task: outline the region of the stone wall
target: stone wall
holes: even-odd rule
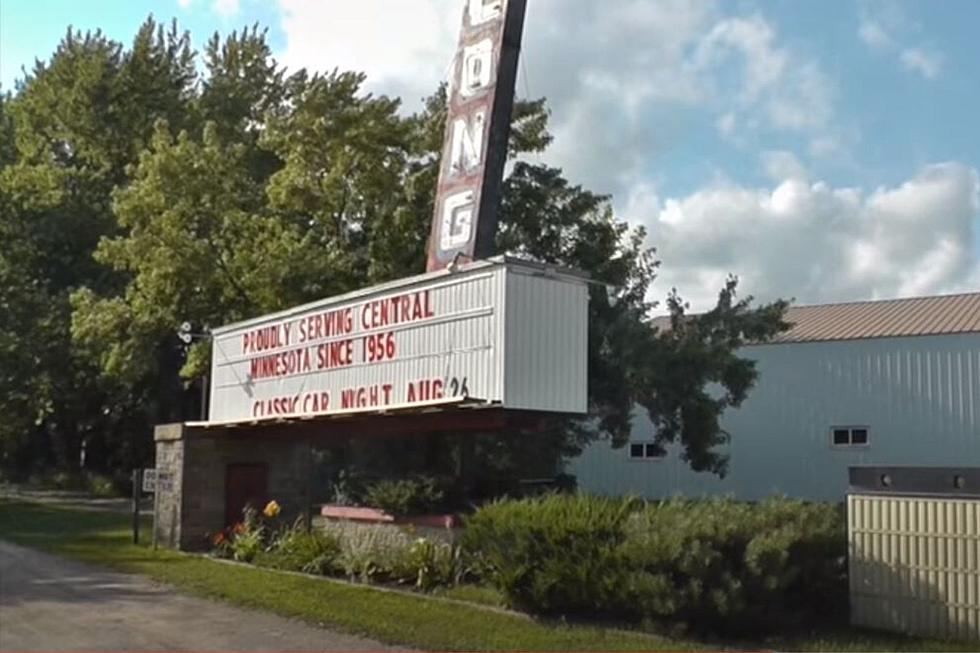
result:
[[[208,547],[208,537],[221,530],[225,524],[225,485],[228,466],[239,464],[265,464],[268,470],[267,487],[268,497],[277,501],[282,508],[281,519],[288,523],[300,516],[308,517],[311,503],[312,459],[309,439],[296,437],[275,427],[259,427],[249,430],[205,429],[183,425],[158,426],[155,434],[158,471],[165,469],[170,472],[170,487],[160,487],[155,500],[154,538],[159,545],[186,550],[200,550]]]

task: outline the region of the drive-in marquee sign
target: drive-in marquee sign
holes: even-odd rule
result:
[[[484,258],[492,255],[510,130],[521,38],[526,10],[526,0],[466,0],[460,41],[449,85],[447,125],[430,238],[427,270],[442,269],[461,256],[468,260]]]
[[[546,274],[532,264],[499,260],[471,264],[455,273],[437,272],[398,281],[213,331],[210,422],[245,422],[255,420],[385,410],[448,402],[469,401],[525,409],[576,413],[585,411],[587,285],[583,278],[568,274]]]

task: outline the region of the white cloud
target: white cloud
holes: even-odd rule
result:
[[[935,79],[941,72],[945,58],[942,53],[934,49],[907,46],[903,44],[921,31],[921,26],[908,20],[898,5],[890,2],[876,4],[866,3],[861,12],[863,16],[858,29],[858,36],[869,48],[878,53],[893,53],[898,56],[898,60],[907,71],[918,74],[927,79]]]
[[[661,295],[668,287],[678,287],[697,309],[708,308],[729,272],[740,274],[743,291],[764,299],[793,296],[803,303],[918,295],[977,288],[980,277],[980,258],[973,244],[980,228],[980,177],[975,169],[956,163],[932,164],[898,187],[880,188],[869,193],[855,188],[834,188],[822,182],[812,183],[800,175],[796,160],[786,153],[770,153],[771,174],[786,166],[790,175],[770,188],[756,189],[730,184],[702,189],[686,197],[635,203],[634,219],[644,210],[651,240],[664,262],[663,275],[655,290]]]
[[[729,103],[734,99],[744,114],[761,112],[768,117],[768,123],[781,130],[802,131],[824,128],[829,122],[833,113],[833,89],[816,61],[805,59],[779,45],[777,32],[769,22],[759,16],[747,17],[731,17],[720,20],[704,38],[699,40],[694,57],[696,69],[716,84],[726,76],[722,71],[729,65],[741,66],[742,75],[735,78],[737,87],[719,89],[718,97]]]
[[[900,59],[903,65],[907,70],[918,73],[927,79],[934,79],[940,74],[943,64],[943,57],[940,53],[917,48],[907,48],[901,54]]]
[[[819,136],[812,139],[809,144],[808,151],[811,156],[817,158],[827,158],[838,157],[845,153],[846,149],[844,145],[838,138],[831,136]]]
[[[355,2],[325,2],[318,0],[278,0],[282,15],[282,27],[287,39],[286,49],[277,58],[293,70],[305,67],[315,71],[354,70],[367,72],[372,90],[402,97],[416,109],[422,97],[431,94],[444,79],[453,55],[456,37],[462,17],[462,3],[445,0],[414,0],[410,2],[386,0],[359,0]]]
[[[214,0],[212,7],[214,12],[225,18],[229,18],[238,14],[240,9],[240,0]]]
[[[177,0],[178,4],[180,7],[185,9],[189,7],[192,1],[193,0]]]
[[[727,7],[710,0],[617,0],[615,12],[595,0],[536,0],[529,2],[518,94],[547,97],[552,114],[551,128],[556,138],[547,160],[564,168],[572,179],[623,198],[660,153],[682,146],[693,128],[684,113],[694,110],[708,112],[720,133],[741,146],[762,132],[779,131],[832,136],[833,87],[816,62],[785,47],[776,28],[761,16],[726,16]],[[461,0],[361,0],[355,4],[307,0],[279,0],[287,45],[277,58],[291,68],[307,67],[315,70],[354,69],[367,72],[369,90],[401,96],[411,110],[444,79],[455,47],[463,4]]]
[[[659,191],[651,173],[663,153],[686,147],[703,123],[692,124],[690,116],[699,113],[721,137],[745,150],[758,138],[790,136],[810,157],[850,162],[850,148],[862,139],[836,115],[836,86],[817,60],[790,47],[773,24],[761,15],[738,15],[731,4],[682,0],[617,0],[615,12],[596,0],[535,0],[529,3],[518,96],[548,97],[555,140],[546,162],[563,167],[568,177],[599,192],[614,194],[619,212],[636,224],[645,224],[665,263],[658,293],[675,284],[701,308],[707,305],[730,272],[743,277],[743,289],[764,298],[790,295],[805,301],[841,300],[955,289],[980,275],[974,244],[977,228],[977,172],[961,164],[931,166],[898,187],[867,191],[814,182],[799,155],[777,149],[760,154],[760,165],[772,181],[771,187],[756,190],[730,182],[723,169],[688,196],[670,198]],[[463,0],[362,0],[346,3],[311,0],[279,0],[287,46],[276,57],[291,68],[365,70],[369,90],[403,97],[410,111],[444,79],[455,48]],[[900,23],[879,11],[880,35],[867,31],[863,38],[896,49]]]
[[[883,50],[890,48],[893,44],[893,40],[884,27],[878,23],[872,20],[865,20],[861,22],[859,29],[859,37],[865,44],[874,49]]]
[[[804,166],[796,156],[791,152],[779,150],[781,151],[770,151],[764,152],[761,156],[763,166],[767,174],[772,180],[777,181],[789,179],[802,180],[807,180],[809,175]]]
[[[721,135],[727,138],[730,138],[734,136],[736,127],[736,119],[734,113],[728,112],[719,117],[716,123],[716,127]]]

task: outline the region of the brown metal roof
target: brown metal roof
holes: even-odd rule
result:
[[[972,333],[980,333],[980,292],[973,293],[875,301],[791,307],[787,310],[786,321],[792,325],[790,329],[774,338],[771,342],[779,343],[829,341],[892,337]],[[661,328],[669,327],[669,321],[658,317],[654,323]]]

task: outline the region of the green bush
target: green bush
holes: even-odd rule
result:
[[[116,480],[108,476],[98,473],[85,470],[66,471],[62,470],[31,474],[27,480],[28,485],[43,489],[87,493],[97,497],[112,497],[124,494]]]
[[[408,560],[408,551],[411,545],[411,538],[401,531],[395,528],[347,522],[330,522],[324,528],[325,532],[337,538],[340,543],[340,553],[338,557],[338,564],[343,573],[350,579],[362,582],[387,581],[408,575],[411,566]]]
[[[425,513],[435,511],[441,507],[445,494],[438,484],[437,480],[431,477],[414,478],[394,480],[382,480],[372,485],[366,490],[363,500],[368,505],[383,510],[388,513],[401,516]]]
[[[687,501],[674,500],[653,504],[579,496],[553,496],[545,498],[494,503],[480,510],[469,521],[463,542],[468,552],[480,561],[485,578],[505,595],[510,605],[540,613],[597,613],[634,620],[661,619],[724,631],[746,631],[762,625],[763,620],[826,616],[847,603],[844,569],[845,538],[842,511],[836,506],[775,499],[754,505],[726,500]]]
[[[232,527],[227,541],[232,558],[240,562],[252,562],[261,554],[266,551],[267,543],[271,532],[264,522],[260,513],[250,505],[246,505],[243,511],[243,521]]]
[[[427,592],[441,586],[453,586],[460,583],[466,571],[462,556],[462,549],[456,546],[423,538],[417,538],[409,550],[410,569],[414,572],[414,583],[417,588]]]
[[[337,560],[340,554],[340,543],[338,538],[321,530],[308,530],[300,519],[292,527],[285,530],[278,536],[268,551],[259,558],[258,564],[278,569],[321,575],[329,575],[337,569]]]
[[[393,527],[342,522],[333,522],[324,527],[325,532],[339,542],[340,552],[337,558],[337,566],[349,579],[364,582],[388,582],[413,585],[420,589],[428,591],[438,586],[455,584],[461,580],[466,570],[459,548],[446,543],[415,537],[404,531]]]
[[[112,478],[97,474],[89,474],[87,477],[87,491],[94,496],[99,497],[110,497],[119,496],[120,492]]]
[[[467,520],[462,542],[465,549],[477,559],[478,573],[503,592],[512,606],[535,612],[551,613],[558,612],[573,613],[603,610],[613,603],[623,584],[623,566],[619,563],[620,551],[625,539],[626,523],[636,502],[586,496],[550,495],[543,498],[496,502],[485,506]]]
[[[232,556],[234,560],[241,562],[252,562],[260,554],[264,551],[264,545],[261,531],[256,530],[249,530],[236,534],[230,545]]]
[[[630,569],[617,611],[638,617],[673,618],[699,626],[711,626],[729,631],[753,630],[766,620],[778,617],[782,622],[802,617],[831,616],[833,610],[846,605],[846,578],[844,574],[845,534],[841,511],[835,506],[777,499],[751,504],[718,499],[701,501],[674,500],[648,506],[628,520],[622,562]]]

